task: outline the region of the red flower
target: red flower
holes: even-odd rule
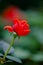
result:
[[[14,25],[12,26],[5,26],[4,29],[9,31],[10,32],[15,32],[18,33],[16,34],[20,36],[24,36],[28,34],[29,33],[30,33],[29,25],[27,24],[26,20],[21,20],[15,19],[14,21]]]
[[[7,19],[7,20],[11,22],[12,20],[12,23],[14,19],[17,18],[21,19],[25,19],[25,17],[24,13],[20,11],[20,9],[16,6],[10,6],[6,8],[5,8],[2,14],[2,17]]]

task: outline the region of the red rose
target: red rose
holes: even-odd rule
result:
[[[9,31],[10,32],[16,32],[16,34],[20,36],[24,36],[28,34],[29,33],[30,33],[29,25],[27,24],[26,20],[22,20],[16,19],[14,21],[14,25],[12,26],[5,26],[4,29]]]

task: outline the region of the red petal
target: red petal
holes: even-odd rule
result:
[[[27,21],[26,20],[22,20],[21,23],[24,24],[24,23],[27,24]]]
[[[24,36],[30,33],[30,30],[24,30]]]
[[[13,21],[15,25],[16,23],[19,24],[21,20],[17,19],[13,19],[15,20]]]
[[[13,32],[13,28],[10,26],[6,26],[5,25],[4,30],[8,30],[9,32]]]

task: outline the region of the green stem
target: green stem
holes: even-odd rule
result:
[[[13,37],[9,47],[5,53],[4,58],[3,56],[4,61],[6,57],[11,48],[14,43],[14,38],[15,38],[13,34]]]

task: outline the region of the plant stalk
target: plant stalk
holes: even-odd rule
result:
[[[3,56],[4,61],[6,57],[11,48],[14,43],[14,40],[16,37],[15,38],[13,34],[13,37],[9,47],[5,53],[4,58]]]

